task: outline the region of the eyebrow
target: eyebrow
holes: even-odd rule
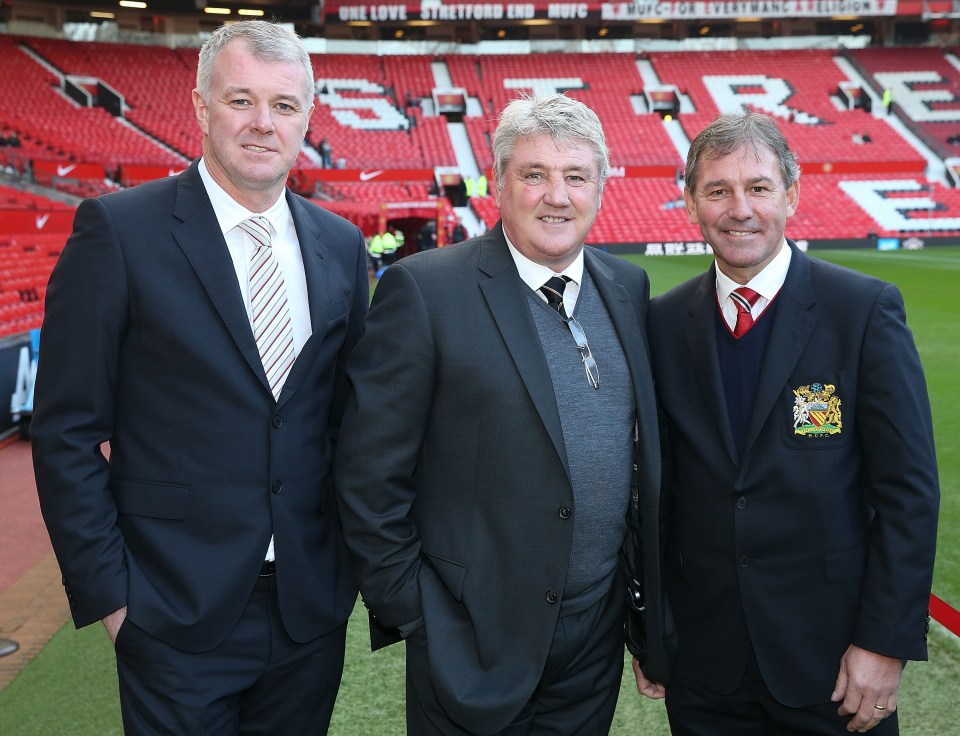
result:
[[[534,162],[521,163],[517,165],[518,169],[524,171],[537,170],[535,169],[546,170],[551,170],[552,167],[540,161],[532,161]],[[590,167],[582,165],[571,165],[560,170],[564,174],[577,173],[585,175],[592,175]]]
[[[700,188],[705,189],[717,187],[725,187],[729,186],[727,180],[714,180],[702,184]],[[759,183],[767,183],[774,184],[774,181],[771,177],[761,176],[747,180],[746,184],[749,186],[758,184]]]
[[[254,96],[253,91],[247,87],[228,87],[224,89],[223,94],[226,98],[236,95]],[[286,93],[282,93],[270,99],[275,102],[278,101],[292,101],[299,105],[303,104],[302,100],[296,95]]]

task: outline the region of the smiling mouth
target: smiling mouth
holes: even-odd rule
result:
[[[260,153],[269,152],[270,149],[258,146],[252,145],[244,145],[243,148],[250,151]]]
[[[561,224],[567,222],[568,218],[563,217],[551,216],[543,216],[539,218],[542,222],[553,224]]]

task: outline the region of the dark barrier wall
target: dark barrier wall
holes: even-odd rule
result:
[[[12,420],[10,412],[10,399],[16,385],[20,351],[22,347],[30,345],[29,333],[0,339],[0,437],[16,426]]]

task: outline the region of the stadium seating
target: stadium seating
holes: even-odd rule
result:
[[[930,146],[944,158],[960,156],[960,71],[957,67],[959,50],[931,47],[897,48],[894,54],[889,49],[868,48],[851,51],[850,56],[864,74],[874,81],[877,89],[891,88],[894,104],[899,105]]]
[[[960,237],[960,191],[924,178],[925,159],[892,125],[860,108],[848,109],[837,92],[849,80],[838,60],[842,54],[876,89],[893,84],[898,115],[944,159],[960,154],[960,53],[951,48],[761,51],[754,50],[643,54],[663,86],[675,86],[684,102],[677,120],[689,139],[721,111],[748,106],[774,115],[802,164],[801,206],[788,225],[788,234],[799,240],[861,240],[873,237]],[[318,92],[306,139],[315,148],[324,137],[332,144],[334,165],[369,171],[457,167],[447,117],[430,114],[437,67],[480,105],[457,113],[478,166],[485,172],[492,168],[491,137],[499,113],[511,98],[531,90],[561,89],[595,109],[604,124],[614,166],[589,243],[600,245],[628,243],[698,243],[701,234],[688,220],[675,177],[683,161],[659,114],[646,111],[638,57],[628,52],[515,55],[365,56],[326,54],[312,56]],[[139,163],[179,169],[200,153],[200,140],[189,95],[196,74],[197,50],[120,44],[84,43],[0,35],[0,57],[6,70],[0,88],[7,100],[31,100],[29,105],[6,105],[0,112],[0,142],[13,133],[17,146],[0,145],[0,164],[10,171],[26,172],[31,161],[91,162],[112,172],[119,166]],[[38,299],[64,236],[0,235],[0,332],[29,328],[39,319]],[[430,201],[425,183],[401,181],[392,182],[321,182],[318,202],[372,229],[380,221],[381,204]],[[123,95],[125,123],[98,107],[81,108],[62,94],[61,74],[93,93],[99,80]],[[53,212],[70,206],[0,186],[0,210]],[[48,170],[35,172],[35,179],[84,197],[119,187],[98,178],[55,178]],[[494,197],[472,199],[469,204],[488,227],[499,219]],[[298,156],[298,168],[320,168],[310,149]],[[443,218],[452,214],[446,201]]]
[[[650,53],[650,60],[661,80],[676,85],[694,106],[694,112],[682,114],[679,119],[687,135],[691,139],[720,113],[749,106],[777,117],[785,136],[802,163],[843,162],[875,163],[880,157],[893,163],[913,162],[922,169],[923,157],[888,125],[860,109],[846,110],[839,102],[837,95],[841,82],[850,81],[835,60],[836,52],[825,50],[749,50],[745,51],[715,51],[692,54]],[[853,144],[853,135],[869,134],[872,143],[866,145]]]
[[[34,146],[47,149],[40,156],[101,163],[110,171],[116,171],[122,162],[145,164],[182,165],[184,160],[155,141],[116,119],[102,107],[81,107],[60,92],[60,78],[46,69],[26,52],[31,50],[62,74],[101,79],[125,95],[137,90],[143,95],[166,98],[163,91],[151,90],[154,79],[164,77],[160,68],[147,61],[165,50],[147,46],[141,62],[140,51],[146,47],[117,48],[109,44],[82,44],[50,39],[22,39],[4,38],[0,51],[0,58],[12,64],[0,80],[0,93],[6,99],[31,100],[26,109],[5,109],[3,125],[17,131],[23,140],[30,140]],[[124,81],[119,70],[128,70],[128,75],[139,68],[148,74]]]
[[[35,235],[0,235],[0,337],[40,327],[43,314],[43,303],[46,291],[46,283],[65,242],[64,234]]]

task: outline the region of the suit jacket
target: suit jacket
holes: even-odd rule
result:
[[[573,506],[573,493],[552,381],[527,298],[529,290],[520,278],[499,224],[486,234],[453,247],[410,256],[389,267],[377,287],[365,335],[347,366],[353,390],[344,417],[344,438],[338,451],[336,485],[347,542],[356,560],[363,598],[376,617],[375,626],[402,627],[404,635],[424,622],[431,680],[440,703],[454,720],[482,733],[503,729],[532,695],[541,675],[557,622],[572,541],[572,519],[560,509]],[[644,327],[649,287],[645,272],[624,260],[587,248],[584,260],[618,333],[632,375],[640,427],[639,460],[643,503],[657,514],[660,452]]]
[[[741,457],[734,444],[718,360],[715,267],[652,301],[649,326],[657,393],[663,417],[664,494],[671,565],[665,573],[679,636],[677,673],[717,692],[731,692],[740,681],[752,645],[766,685],[777,700],[793,708],[829,702],[843,654],[851,643],[886,656],[925,660],[927,615],[934,557],[939,492],[928,398],[920,361],[906,322],[902,297],[894,285],[806,256],[791,243],[792,260],[777,303]],[[816,436],[803,412],[814,384],[823,384],[838,432]]]
[[[36,476],[42,511],[61,567],[76,626],[84,626],[127,604],[129,620],[161,640],[188,651],[206,651],[223,640],[238,620],[259,573],[271,534],[275,537],[278,594],[284,625],[292,638],[303,643],[336,627],[348,617],[356,598],[355,583],[338,528],[330,479],[331,458],[342,412],[345,358],[361,333],[369,296],[362,236],[356,227],[287,191],[303,257],[312,330],[276,402],[269,388],[224,239],[195,164],[181,175],[82,203],[76,215],[74,230],[50,279],[42,333],[32,433]],[[100,452],[101,443],[110,443],[109,462]]]

